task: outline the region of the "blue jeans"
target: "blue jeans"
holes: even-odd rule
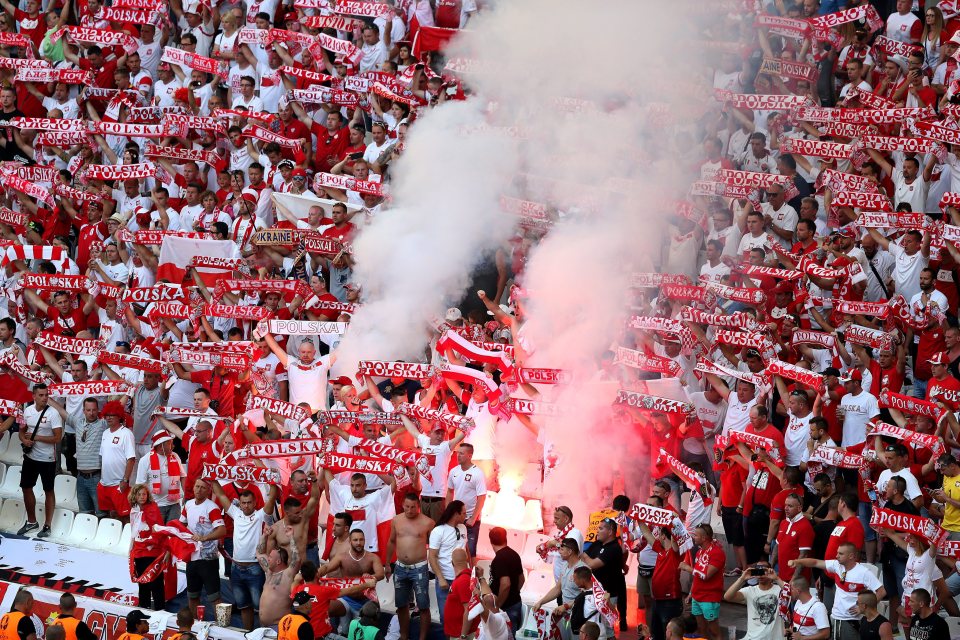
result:
[[[522,621],[523,604],[522,602],[518,602],[504,609],[512,625],[512,629],[518,630],[522,628],[523,620]]]
[[[78,506],[81,513],[95,515],[98,511],[98,506],[96,489],[100,481],[100,474],[98,473],[90,477],[78,476],[76,484]]]
[[[429,579],[427,562],[423,561],[419,566],[405,566],[398,562],[396,563],[394,573],[395,603],[398,609],[410,605],[412,595],[419,610],[429,610]]]
[[[258,608],[265,581],[265,574],[257,562],[249,565],[239,565],[234,562],[231,567],[230,574],[230,584],[234,595],[235,605],[238,609]]]
[[[861,501],[858,506],[858,516],[860,521],[863,526],[865,534],[865,541],[873,541],[877,540],[877,536],[876,531],[869,526],[872,513],[872,506],[869,502]]]
[[[447,588],[443,589],[440,585],[438,580],[435,584],[435,590],[437,601],[440,620],[439,621],[442,627],[444,619],[444,613],[445,603],[449,594],[449,581]]]
[[[914,376],[913,396],[922,399],[926,398],[927,387],[929,380],[918,380]]]
[[[478,543],[479,531],[481,524],[479,517],[473,526],[466,525],[467,529],[467,548],[472,559],[476,558],[477,547]]]

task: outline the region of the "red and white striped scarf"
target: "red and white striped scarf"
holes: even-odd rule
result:
[[[553,540],[557,542],[561,542],[566,538],[568,533],[574,528],[574,524],[570,521],[565,527],[556,531],[553,535]],[[544,562],[546,563],[549,552],[546,543],[537,544],[536,551],[537,553]]]
[[[181,469],[179,457],[175,454],[171,452],[167,457],[167,465],[166,476],[169,480],[169,484],[166,499],[172,502],[179,502],[181,489]],[[155,448],[150,455],[150,468],[147,475],[151,488],[151,493],[155,496],[159,497],[161,495],[163,474],[160,464],[160,456]]]

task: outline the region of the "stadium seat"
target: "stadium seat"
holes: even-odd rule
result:
[[[7,467],[5,463],[0,462],[0,486],[2,486],[3,477],[5,477]]]
[[[552,540],[551,536],[533,533],[527,535],[523,548],[517,550],[520,554],[525,566],[528,570],[537,567],[543,563],[536,551],[537,546]]]
[[[66,543],[73,527],[75,515],[72,511],[61,508],[57,508],[54,513],[53,520],[51,526],[51,535],[49,540],[53,542]]]
[[[14,436],[8,432],[9,436],[6,436],[0,445],[3,445],[0,449],[0,461],[8,465],[22,465],[23,453],[19,438]]]
[[[10,498],[3,501],[2,507],[0,507],[0,530],[10,533],[14,533],[23,525],[26,520],[26,514],[22,500],[15,498]]]
[[[955,617],[951,616],[945,618],[947,622],[949,631],[949,638],[955,638],[960,637],[960,617]]]
[[[123,527],[118,544],[109,550],[109,552],[118,555],[125,556],[129,555],[131,543],[131,525],[127,522]]]
[[[76,478],[68,474],[61,474],[55,477],[55,485],[56,503],[57,507],[70,510],[74,512],[80,511],[77,501],[77,493]]]
[[[484,505],[481,512],[481,522],[489,520],[494,512],[495,511],[498,493],[493,491],[488,491],[485,498]]]
[[[542,516],[542,502],[538,499],[529,499],[525,502],[524,509],[524,516],[517,528],[525,532],[536,532],[542,530],[544,526]]]
[[[532,571],[527,575],[526,580],[521,590],[521,601],[531,606],[545,594],[554,586],[556,582],[553,576],[552,568],[545,568]]]
[[[8,468],[4,476],[3,482],[0,485],[0,497],[5,498],[22,498],[22,492],[19,486],[21,475],[21,466],[16,465]]]
[[[485,576],[489,579],[490,573],[490,568],[492,560],[488,559],[484,559],[475,561],[475,566],[481,568],[483,571]]]
[[[879,565],[877,564],[866,563],[862,563],[864,567],[873,573],[877,578],[881,578],[882,573]]]
[[[98,520],[93,514],[76,514],[73,526],[68,537],[64,542],[71,546],[90,548],[90,546],[97,535]]]
[[[492,526],[481,522],[481,525],[478,533],[477,558],[492,559],[495,555],[489,540],[489,531],[493,528]]]
[[[688,491],[684,491],[680,497],[680,507],[681,513],[685,513],[688,509],[692,494],[692,493]]]
[[[107,518],[103,518],[99,523],[94,539],[83,545],[89,549],[108,552],[118,545],[120,540],[123,528],[123,524],[118,520]]]
[[[519,553],[521,553],[524,548],[527,535],[526,532],[515,529],[507,529],[507,545]]]

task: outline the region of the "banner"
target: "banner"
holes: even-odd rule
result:
[[[247,410],[253,410],[260,409],[295,421],[299,423],[310,418],[308,411],[301,406],[280,400],[260,395],[252,394],[248,398],[246,406]]]
[[[321,455],[336,449],[336,438],[313,438],[311,439],[268,441],[248,444],[237,452],[238,459],[257,458],[277,458],[310,455]]]
[[[949,532],[941,528],[927,517],[911,515],[874,505],[869,523],[871,527],[877,530],[886,529],[910,533],[923,538],[935,547],[949,537]]]
[[[366,376],[404,378],[414,380],[422,380],[433,377],[436,369],[431,365],[407,362],[396,362],[363,360],[358,363],[358,377],[362,378]]]
[[[349,323],[314,321],[282,320],[262,320],[256,327],[261,336],[267,333],[278,335],[303,335],[342,334],[346,332]]]
[[[227,482],[246,482],[263,483],[279,485],[283,482],[278,469],[241,465],[210,464],[204,463],[201,478],[206,479],[211,479],[220,483]]]

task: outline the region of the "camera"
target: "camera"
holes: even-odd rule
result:
[[[750,570],[750,575],[755,576],[762,576],[766,574],[766,569],[761,567],[752,567]]]

